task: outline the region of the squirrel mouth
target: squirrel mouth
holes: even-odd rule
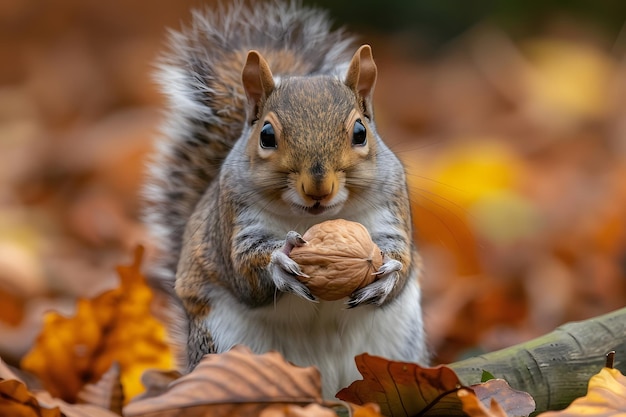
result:
[[[316,215],[323,213],[326,209],[325,205],[324,207],[319,201],[314,204],[314,205],[309,207],[305,207],[305,210],[309,213]]]

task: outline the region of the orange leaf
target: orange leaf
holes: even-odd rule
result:
[[[622,417],[626,416],[626,377],[620,373],[618,369],[604,368],[589,380],[588,391],[586,395],[575,400],[564,410],[553,412],[540,413],[540,417],[572,417],[585,416],[604,417]]]
[[[444,414],[450,416],[464,416],[462,410],[461,403],[456,394],[461,384],[453,370],[444,366],[440,366],[433,368],[424,368],[416,364],[392,361],[379,357],[363,354],[355,357],[358,370],[363,376],[363,380],[356,381],[338,393],[336,398],[357,404],[364,404],[370,402],[378,404],[381,408],[382,414],[388,416],[412,416],[418,414],[425,416],[439,414]]]
[[[136,249],[134,262],[131,266],[117,267],[121,282],[119,287],[88,300],[78,300],[76,315],[70,319],[55,313],[46,314],[43,330],[32,349],[22,360],[21,367],[37,375],[51,395],[73,402],[84,384],[97,382],[115,361],[119,363],[125,398],[131,398],[144,390],[140,382],[141,373],[148,368],[168,369],[173,366],[172,355],[165,341],[165,328],[151,316],[150,308],[152,293],[140,271],[143,248]]]
[[[178,416],[183,409],[185,416],[204,416],[257,415],[269,406],[304,405],[321,402],[321,384],[319,372],[313,367],[299,368],[285,361],[279,353],[273,352],[255,356],[247,347],[237,346],[227,353],[206,355],[192,372],[172,382],[164,394],[131,402],[124,409],[124,416],[129,417],[149,416],[154,417]]]
[[[61,417],[61,413],[58,407],[52,408],[46,408],[41,406],[33,394],[29,392],[27,388],[22,382],[15,380],[0,380],[0,407],[3,416],[28,417],[32,416],[49,417]]]
[[[372,403],[368,403],[363,405],[350,404],[352,411],[352,415],[355,417],[380,417],[382,416],[379,405]]]

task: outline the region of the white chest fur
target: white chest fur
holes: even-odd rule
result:
[[[426,360],[421,318],[420,293],[418,281],[414,277],[395,301],[383,308],[372,306],[363,306],[348,310],[343,301],[313,303],[288,294],[283,295],[274,305],[256,309],[243,306],[227,293],[217,294],[211,305],[211,311],[206,323],[220,352],[226,351],[236,344],[246,345],[258,354],[276,349],[288,360],[300,366],[316,365],[322,374],[323,396],[332,399],[337,391],[359,378],[353,357],[364,352],[402,361],[421,362]]]

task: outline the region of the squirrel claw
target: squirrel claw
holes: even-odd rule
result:
[[[295,263],[290,263],[283,265],[284,268],[289,274],[294,275],[305,278],[309,278],[309,275],[306,274],[302,272],[299,266],[294,262]]]
[[[289,247],[290,251],[294,247],[298,247],[306,245],[307,243],[298,232],[294,231],[290,231],[287,233],[286,240],[286,245],[284,246],[291,246]]]
[[[277,289],[282,292],[287,292],[295,294],[310,301],[317,302],[316,298],[304,284],[293,276],[296,275],[303,277],[309,277],[300,271],[296,263],[298,270],[292,273],[292,268],[278,265],[274,265],[272,269],[272,278]]]
[[[384,264],[372,275],[377,275],[378,279],[370,284],[354,292],[346,303],[347,308],[351,309],[361,305],[373,304],[376,305],[382,305],[388,296],[392,293],[395,288],[399,278],[398,272],[402,269],[402,265],[399,261],[383,256]]]
[[[399,272],[402,268],[402,263],[394,259],[389,258],[385,255],[383,259],[383,263],[379,269],[371,275],[374,275],[382,278],[383,277],[394,272]]]
[[[286,236],[285,243],[280,250],[284,255],[288,256],[294,247],[300,247],[306,245],[308,242],[302,238],[302,237],[298,232],[294,231],[289,231]],[[300,275],[297,272],[296,275]],[[298,269],[299,272],[299,266]]]
[[[307,243],[300,234],[294,231],[290,231],[287,235],[285,243],[283,247],[274,251],[271,256],[270,265],[271,274],[274,284],[279,291],[292,293],[313,302],[317,302],[317,299],[312,294],[306,285],[299,281],[296,277],[308,278],[310,277],[302,272],[299,265],[288,256],[294,246],[301,246]]]

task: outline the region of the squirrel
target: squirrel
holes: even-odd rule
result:
[[[429,358],[424,335],[420,297],[421,261],[413,244],[410,204],[404,166],[376,132],[372,101],[377,71],[370,46],[353,47],[354,39],[342,29],[334,29],[326,12],[294,2],[275,0],[246,7],[241,1],[211,10],[193,11],[191,25],[170,34],[169,47],[158,62],[157,78],[167,101],[164,120],[150,168],[145,194],[148,201],[145,222],[159,254],[148,272],[149,279],[170,294],[177,319],[174,345],[180,347],[180,367],[189,373],[205,354],[225,352],[239,343],[260,354],[274,349],[295,365],[318,367],[326,399],[359,377],[353,357],[364,352],[392,359],[426,364]],[[296,278],[303,273],[289,255],[291,248],[306,244],[300,234],[314,224],[337,217],[362,223],[383,253],[383,264],[375,281],[345,299],[331,302],[319,300]]]

